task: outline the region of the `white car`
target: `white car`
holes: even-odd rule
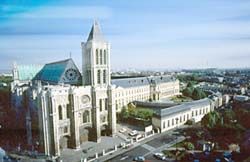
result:
[[[123,128],[118,131],[121,133],[123,133],[127,131],[125,128]]]
[[[139,133],[135,130],[132,131],[128,134],[131,136],[135,136]]]
[[[155,152],[154,157],[160,160],[166,160],[166,158],[164,154],[162,153],[156,153]]]
[[[138,134],[133,137],[134,138],[139,139],[143,137],[143,135],[142,134]]]

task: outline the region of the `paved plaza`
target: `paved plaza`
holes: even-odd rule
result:
[[[116,147],[125,141],[118,137],[110,137],[104,136],[102,137],[101,138],[101,142],[99,143],[89,141],[82,144],[80,149],[78,150],[70,149],[66,149],[62,150],[62,156],[59,158],[61,159],[65,162],[76,161],[80,161],[81,158],[94,157],[96,153],[103,153],[103,149],[104,150],[114,149],[116,144]]]

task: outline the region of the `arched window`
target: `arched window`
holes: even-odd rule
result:
[[[96,49],[96,64],[99,64],[99,60],[98,49]]]
[[[83,117],[82,121],[84,122],[82,123],[86,123],[90,122],[90,120],[89,111],[85,111],[82,116]]]
[[[101,82],[101,70],[98,70],[97,73],[97,83],[100,84]]]
[[[102,49],[100,49],[100,63],[102,66],[103,62]]]
[[[63,118],[62,110],[62,106],[60,105],[59,104],[58,110],[59,116],[59,120],[62,120]]]
[[[104,63],[106,66],[107,62],[107,57],[106,50],[104,50]]]
[[[103,84],[106,84],[106,70],[103,70]]]

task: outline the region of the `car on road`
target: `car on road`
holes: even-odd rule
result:
[[[162,153],[154,153],[154,155],[153,156],[157,159],[162,160],[166,160],[166,156]]]
[[[137,130],[134,130],[130,132],[129,135],[132,136],[136,136],[138,134]]]
[[[125,128],[123,128],[118,131],[121,133],[123,133],[127,131]]]
[[[128,159],[130,157],[127,155],[123,155],[120,160],[121,161]]]
[[[138,162],[144,162],[145,160],[146,159],[142,156],[138,156],[134,158],[133,161]]]

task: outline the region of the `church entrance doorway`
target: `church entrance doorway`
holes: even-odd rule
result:
[[[60,149],[63,149],[68,148],[69,142],[69,136],[64,136],[62,137],[61,137],[59,141],[60,145]]]
[[[108,136],[109,134],[108,126],[109,125],[105,124],[101,126],[101,136]]]

